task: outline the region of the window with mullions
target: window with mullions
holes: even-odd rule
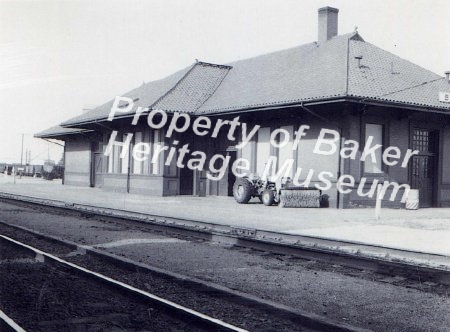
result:
[[[422,152],[428,152],[432,153],[435,152],[436,139],[434,138],[436,137],[434,132],[429,130],[419,129],[414,129],[413,131],[412,146],[413,150],[418,150]]]
[[[151,164],[151,161],[156,145],[160,144],[160,131],[158,130],[141,132],[143,131],[134,132],[133,140],[129,140],[130,143],[125,153],[124,148],[118,144],[112,145],[108,160],[107,172],[113,174],[129,174],[127,173],[149,175],[149,174],[156,175],[160,174],[160,163],[159,161],[160,155],[157,162]],[[139,156],[145,159],[141,161],[134,159],[132,154],[133,152],[133,148],[140,143],[144,143],[148,148],[146,153],[140,153]],[[115,139],[115,143],[126,142],[129,133],[124,134],[118,133]],[[121,159],[122,152],[124,152],[124,156]]]
[[[375,159],[371,155],[367,156],[364,162],[364,172],[367,173],[378,174],[383,173],[382,159],[382,155],[383,149],[381,148],[374,151]],[[371,147],[377,144],[383,145],[383,125],[379,124],[373,124],[367,123],[365,126],[365,140],[366,144],[370,137],[372,137]]]
[[[121,173],[124,174],[128,174],[129,170],[130,150],[130,146],[128,143],[128,146],[120,147],[120,165]],[[122,142],[126,142],[127,140],[127,134],[123,134],[122,138]]]
[[[159,161],[151,163],[156,146],[160,144],[160,130],[147,130],[142,132],[136,132],[134,136],[134,146],[140,143],[145,143],[148,147],[148,154],[142,153],[137,155],[145,160],[141,161],[137,160],[132,157],[132,161],[133,165],[132,170],[133,174],[152,175],[159,175]]]
[[[108,162],[107,173],[113,174],[115,173],[119,173],[120,165],[120,147],[116,145],[114,146],[113,146],[109,154],[108,158]],[[121,135],[117,135],[118,138]],[[107,148],[107,146],[104,147]]]
[[[132,168],[133,174],[143,174],[143,171],[144,161],[142,161],[138,160],[133,157],[132,160],[133,166]],[[136,132],[134,136],[134,146],[136,146],[138,144],[143,142],[143,132]],[[143,156],[137,156],[140,158]]]
[[[152,153],[154,150],[156,145],[164,144],[161,142],[162,140],[160,136],[160,132],[159,130],[155,130],[150,132],[151,135],[149,136],[153,138],[153,148]],[[157,175],[160,173],[160,169],[159,164],[160,162],[158,157],[158,160],[154,163],[150,163],[151,173],[151,174],[156,175]]]

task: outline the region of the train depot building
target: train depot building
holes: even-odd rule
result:
[[[109,190],[157,196],[187,195],[208,196],[230,196],[236,177],[234,166],[239,159],[249,160],[248,173],[263,174],[269,162],[275,172],[291,160],[287,175],[311,186],[322,184],[326,206],[344,208],[375,205],[375,196],[369,194],[374,183],[387,181],[419,190],[420,207],[450,207],[450,88],[449,73],[441,76],[370,44],[357,32],[338,35],[337,23],[338,9],[327,7],[319,9],[318,40],[301,46],[223,65],[198,62],[163,79],[147,83],[94,109],[35,135],[40,138],[65,140],[64,160],[65,164],[64,184],[97,187]],[[383,200],[383,206],[402,207],[402,186],[394,200]],[[343,190],[338,181],[344,176],[352,179]]]

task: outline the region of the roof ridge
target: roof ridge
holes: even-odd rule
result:
[[[200,107],[214,94],[218,87],[222,82],[224,78],[229,72],[232,67],[230,66],[206,63],[197,60],[190,70],[168,91],[154,102],[151,107],[161,108],[166,111],[172,111],[195,114]],[[192,89],[192,84],[195,84],[198,95],[194,96],[188,92]],[[175,102],[178,97],[178,100],[183,100],[181,107],[179,101]],[[187,92],[188,96],[183,95]],[[200,85],[196,84],[200,82]]]
[[[196,64],[201,65],[203,65],[215,67],[226,69],[230,69],[233,67],[229,65],[226,65],[218,64],[207,62],[201,61],[197,61]]]
[[[364,42],[367,44],[393,56],[403,61],[407,62],[412,65],[420,68],[424,70],[437,76],[441,77],[440,75],[430,70],[415,63],[396,54],[380,47],[376,45],[369,42]],[[356,42],[359,40],[351,40]]]
[[[355,32],[345,34],[341,36],[348,36],[347,43],[346,64],[346,84],[345,95],[349,97],[349,89],[350,71],[350,67],[349,69],[350,63],[350,41],[358,41],[366,43],[365,42],[365,41],[358,32],[359,31],[353,31]]]
[[[76,125],[82,125],[93,121],[96,122],[101,118],[106,120],[108,112],[106,115],[101,113],[103,109],[103,113],[106,106],[110,110],[111,106],[115,99],[113,99],[108,101],[85,113],[78,115],[72,117],[64,121],[59,124],[63,127],[68,128],[74,127]],[[169,75],[159,79],[147,82],[145,82],[137,87],[120,95],[121,96],[129,96],[134,94],[140,90],[145,92],[146,87],[153,84],[159,84],[163,83],[168,80],[177,80],[177,83],[185,76],[187,71],[190,71],[195,64],[193,64],[175,72]],[[92,118],[86,118],[86,115],[95,114],[95,112],[100,113],[99,115],[96,115]],[[156,103],[151,100],[148,104],[142,106],[148,107],[152,106]],[[158,101],[163,95],[167,94],[165,92],[162,96],[158,97]],[[177,78],[181,76],[180,80]],[[163,90],[167,92],[166,88]]]
[[[283,52],[296,49],[307,46],[309,45],[318,47],[320,45],[315,41],[311,42],[310,42],[283,49],[275,50],[270,52],[248,57],[242,59],[236,60],[229,62],[227,62],[227,65],[233,67],[233,64],[240,63],[238,62],[246,61],[272,55],[274,54]]]
[[[300,48],[308,46],[314,46],[319,47],[325,43],[320,44],[318,41],[313,41],[282,49],[275,50],[267,53],[260,54],[229,62],[224,66],[228,66],[233,67],[232,65],[240,62],[258,58],[272,55],[283,52]],[[347,33],[339,35],[333,37],[328,41],[333,41],[340,38],[345,39],[358,41],[365,42],[365,41],[361,36],[357,30],[353,32]],[[352,39],[356,37],[359,39]]]
[[[379,98],[387,96],[393,94],[405,91],[419,87],[435,82],[441,80],[445,79],[444,77],[440,77],[438,78],[424,82],[411,86],[394,91],[393,91],[383,94],[376,96],[371,97],[365,99],[375,98]]]

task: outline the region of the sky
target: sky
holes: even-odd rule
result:
[[[41,163],[49,157],[57,161],[62,157],[62,147],[33,137],[37,133],[82,113],[83,109],[100,105],[146,82],[162,78],[199,60],[221,64],[299,45],[317,40],[317,9],[324,6],[339,8],[339,35],[357,30],[366,41],[441,75],[450,68],[450,0],[292,0],[274,1],[238,0],[216,1],[199,0],[111,1],[80,1],[0,0],[0,162],[16,162],[25,161],[26,151],[30,151],[32,164]]]

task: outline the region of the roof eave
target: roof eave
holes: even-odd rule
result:
[[[367,104],[375,106],[387,106],[396,108],[400,108],[414,111],[427,112],[435,113],[440,114],[450,115],[450,109],[423,105],[416,105],[398,102],[390,101],[386,101],[369,98],[357,97],[353,97],[354,100],[364,104]]]
[[[213,117],[223,115],[233,115],[238,113],[242,113],[280,109],[305,106],[310,106],[343,102],[355,102],[377,106],[386,106],[399,108],[417,111],[428,112],[450,115],[450,109],[440,108],[431,106],[413,105],[405,103],[379,100],[365,97],[347,96],[338,96],[340,97],[335,97],[305,101],[299,101],[288,103],[269,105],[262,107],[244,107],[231,110],[215,111],[212,113],[201,113],[189,114],[192,116],[206,116]],[[98,123],[99,124],[107,121],[107,117],[78,123],[66,124],[62,124],[63,127],[68,128],[77,128]],[[135,115],[134,113],[120,116],[115,116],[115,120],[131,118]]]
[[[33,137],[43,139],[56,139],[63,138],[67,136],[78,135],[83,135],[87,133],[93,132],[93,130],[89,130],[83,129],[82,130],[70,132],[61,133],[47,134],[40,135],[39,133],[33,135]]]

